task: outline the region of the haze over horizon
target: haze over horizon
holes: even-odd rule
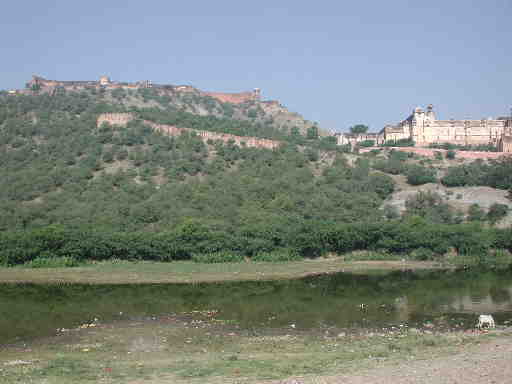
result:
[[[358,123],[368,124],[372,131],[378,131],[386,124],[401,121],[416,107],[432,103],[439,118],[482,118],[502,116],[510,113],[512,81],[512,56],[510,50],[512,3],[505,0],[444,2],[437,0],[426,2],[399,0],[388,2],[364,1],[350,3],[323,1],[313,2],[293,1],[247,3],[222,0],[215,2],[190,1],[186,3],[117,1],[107,3],[94,0],[84,3],[57,0],[41,2],[21,0],[4,4],[0,27],[3,61],[0,76],[0,89],[22,88],[33,74],[56,80],[94,80],[105,74],[118,81],[150,80],[156,83],[189,84],[204,90],[232,92],[261,88],[264,99],[276,99],[293,111],[299,112],[307,119],[318,122],[322,128],[343,131]]]

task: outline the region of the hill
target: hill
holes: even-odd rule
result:
[[[48,94],[52,95],[60,91],[77,92],[86,91],[98,96],[106,102],[119,108],[147,108],[172,109],[201,116],[211,116],[252,122],[264,125],[270,125],[276,129],[286,132],[297,131],[304,135],[313,128],[322,134],[328,133],[317,127],[316,123],[305,120],[300,114],[290,111],[276,100],[262,100],[260,88],[249,92],[230,93],[214,92],[207,92],[188,85],[155,84],[147,80],[133,83],[112,81],[109,77],[105,76],[100,77],[99,81],[70,81],[48,80],[39,76],[33,76],[32,80],[27,83],[25,89],[8,91],[15,94]]]
[[[285,144],[275,151],[237,146],[231,143],[205,142],[190,133],[173,138],[152,129],[140,119],[132,121],[124,127],[106,125],[96,126],[100,113],[125,110],[130,97],[111,104],[111,95],[99,96],[89,92],[63,92],[55,94],[0,96],[0,171],[4,187],[0,192],[0,229],[28,229],[57,223],[73,227],[105,228],[124,231],[169,229],[192,219],[228,231],[255,233],[255,229],[267,232],[271,227],[279,232],[286,231],[304,221],[354,221],[363,216],[378,216],[376,209],[392,187],[389,179],[369,174],[368,168],[363,165],[351,167],[339,156],[333,168],[326,168],[327,161],[332,162],[336,152],[320,155],[320,150],[333,144],[328,139],[308,138],[296,133],[288,134],[270,125],[211,116],[196,115],[173,108],[166,109],[134,107],[130,110],[147,120],[206,130],[279,139]],[[381,178],[386,188],[381,188]]]
[[[94,90],[71,91],[59,90],[51,93],[20,95],[0,94],[0,175],[3,187],[0,191],[0,258],[4,263],[13,264],[48,256],[72,256],[80,259],[129,258],[170,259],[195,257],[199,260],[234,260],[247,256],[257,258],[289,258],[363,249],[380,249],[392,252],[409,252],[419,248],[428,249],[431,255],[442,254],[455,244],[450,240],[454,230],[480,250],[475,233],[494,237],[485,227],[463,226],[457,215],[439,215],[444,206],[437,204],[406,212],[401,220],[381,209],[395,188],[395,182],[374,154],[346,156],[331,137],[321,137],[313,128],[304,135],[297,130],[285,131],[269,122],[196,114],[153,99],[162,96],[152,95],[136,105],[139,96],[109,90],[99,93]],[[271,149],[251,146],[242,140],[215,140],[227,133],[242,138],[264,138],[280,143]],[[97,123],[103,113],[128,113],[133,117],[121,124]],[[489,238],[481,246],[494,247],[496,237]],[[154,128],[163,126],[176,128],[180,134]],[[220,134],[208,138],[199,131]]]

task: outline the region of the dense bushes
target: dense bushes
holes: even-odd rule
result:
[[[381,145],[381,146],[386,147],[394,147],[392,146],[399,147],[411,147],[415,146],[415,142],[411,139],[403,138],[405,139],[393,140],[389,140],[382,144]]]
[[[420,164],[407,164],[406,161],[409,157],[408,153],[397,151],[391,151],[388,159],[378,159],[374,162],[373,167],[383,172],[396,175],[399,174],[405,174],[407,178],[407,182],[412,185],[419,185],[437,181],[435,169],[426,167]]]
[[[207,253],[197,254],[193,254],[191,258],[194,262],[201,263],[227,263],[240,262],[244,261],[244,257],[239,253],[231,251],[220,251],[218,252]]]
[[[475,161],[469,164],[464,164],[448,168],[446,175],[440,180],[443,184],[450,187],[455,186],[488,186],[500,189],[512,189],[512,158],[508,157],[502,157],[501,159],[495,160],[491,160],[487,163],[480,160]]]
[[[411,196],[406,200],[405,205],[406,209],[404,213],[404,217],[412,217],[417,216],[425,219],[431,223],[442,223],[449,224],[461,222],[462,218],[455,213],[457,213],[449,204],[448,205],[438,193],[429,191],[420,191],[416,194]]]
[[[457,150],[464,151],[480,151],[493,152],[497,152],[497,147],[491,144],[468,145],[460,145],[449,143],[433,143],[429,144],[429,148],[443,149],[449,151]]]
[[[389,155],[388,159],[379,159],[374,162],[373,167],[374,168],[386,173],[392,174],[394,175],[404,173],[406,166],[405,162],[408,158],[408,154],[404,152],[396,151],[392,150]]]
[[[411,185],[420,185],[428,183],[432,183],[436,182],[436,173],[434,169],[425,167],[421,165],[417,164],[411,164],[406,167],[405,173],[407,178],[407,182]]]
[[[512,250],[512,240],[506,239],[506,233],[510,234],[510,230],[487,229],[477,224],[461,224],[457,225],[441,224],[431,224],[424,220],[414,217],[401,222],[391,221],[386,223],[339,225],[311,236],[307,245],[303,243],[298,245],[299,253],[309,255],[313,244],[322,252],[344,253],[359,250],[365,250],[384,251],[394,253],[410,253],[414,251],[424,255],[429,251],[439,255],[446,253],[452,248],[462,255],[477,254],[486,254],[488,250],[495,247]]]
[[[226,233],[220,233],[197,226],[193,228],[193,224],[189,224],[180,227],[173,231],[156,233],[130,232],[106,232],[67,230],[59,226],[54,226],[28,231],[8,231],[0,233],[0,263],[4,265],[12,265],[21,264],[37,260],[67,257],[77,261],[90,260],[108,260],[112,259],[165,261],[190,259],[192,254],[196,253],[201,254],[212,253],[229,248],[228,244],[232,244],[232,239]]]
[[[251,241],[265,245],[257,250],[245,247],[244,233],[227,234],[203,227],[195,227],[191,224],[172,231],[160,233],[79,232],[55,226],[29,231],[0,232],[0,265],[16,265],[30,263],[35,266],[59,265],[56,259],[62,259],[62,265],[72,266],[87,260],[148,260],[157,261],[190,260],[209,263],[226,262],[239,262],[248,257],[254,261],[291,261],[306,257],[314,257],[331,252],[339,254],[362,250],[393,254],[408,254],[419,260],[427,260],[444,254],[452,249],[461,255],[487,255],[491,249],[503,249],[512,250],[512,229],[490,229],[475,223],[454,225],[450,224],[433,224],[416,216],[400,221],[327,225],[322,223],[296,229],[293,234],[275,234],[272,244],[256,234]]]

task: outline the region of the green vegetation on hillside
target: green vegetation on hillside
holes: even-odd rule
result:
[[[419,185],[436,182],[436,171],[431,167],[427,167],[420,163],[414,163],[412,164],[407,162],[411,155],[407,153],[392,150],[387,158],[380,158],[373,162],[373,167],[383,172],[395,175],[400,174],[404,174],[407,178],[407,182],[411,185]]]
[[[473,151],[477,151],[496,152],[498,151],[496,146],[490,144],[468,145],[460,145],[449,143],[433,143],[429,145],[429,148],[432,148],[448,150]]]
[[[371,156],[360,156],[352,163],[342,154],[333,137],[320,137],[312,130],[305,136],[293,128],[288,135],[270,125],[212,116],[199,116],[173,108],[129,108],[140,117],[124,127],[96,126],[98,113],[128,110],[124,105],[108,103],[106,97],[88,92],[58,92],[53,95],[23,96],[0,95],[0,176],[4,184],[0,194],[0,262],[9,265],[31,262],[35,265],[45,265],[44,259],[68,257],[73,260],[136,259],[161,260],[191,259],[198,261],[239,261],[246,257],[264,261],[282,261],[331,252],[339,253],[365,249],[401,253],[424,249],[438,256],[452,247],[462,254],[511,246],[495,239],[503,237],[499,231],[478,226],[458,227],[461,220],[434,199],[412,200],[401,218],[379,209],[395,187],[392,177],[372,169],[394,174],[405,173],[411,185],[435,181],[433,170],[420,164],[406,164],[407,154],[393,152],[388,160],[371,161]],[[172,137],[156,132],[143,123],[143,119],[192,128],[280,139],[284,144],[277,150],[237,147],[234,143],[204,142],[193,134]],[[472,245],[475,233],[482,233],[485,242],[477,247]],[[497,207],[488,220],[495,221],[503,213]],[[500,177],[500,162],[490,174]]]
[[[488,163],[478,160],[468,164],[464,164],[448,168],[446,175],[440,180],[443,184],[450,187],[455,186],[487,186],[500,189],[512,189],[512,158],[508,157],[503,157],[497,160],[489,160]]]
[[[32,231],[52,225],[59,225],[74,233],[88,233],[94,240],[97,233],[125,233],[138,232],[136,236],[149,238],[151,233],[191,231],[222,234],[230,250],[237,250],[250,255],[287,246],[294,234],[313,223],[357,222],[362,218],[373,222],[381,217],[378,207],[393,190],[393,182],[389,177],[371,172],[368,162],[362,160],[353,167],[339,154],[331,167],[324,167],[318,152],[321,147],[334,144],[327,139],[301,140],[315,144],[302,149],[291,143],[273,151],[212,142],[207,144],[193,135],[170,137],[157,133],[139,121],[133,121],[125,128],[107,126],[95,127],[98,113],[116,109],[85,93],[61,93],[54,95],[4,97],[1,101],[0,173],[5,187],[0,190],[0,231]],[[216,129],[216,124],[226,125],[235,133],[237,128],[246,133],[266,135],[246,123],[207,117],[194,118],[187,114],[147,110],[139,112],[143,118],[206,129]],[[223,250],[225,245],[200,250],[205,252]],[[40,249],[26,260],[36,256]],[[164,121],[174,116],[176,120]]]

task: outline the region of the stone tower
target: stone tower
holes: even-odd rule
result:
[[[255,101],[260,101],[261,97],[261,90],[259,88],[255,88],[253,91],[253,97]]]
[[[435,114],[433,110],[433,106],[434,105],[430,104],[427,106],[427,110],[425,118],[426,121],[435,121],[436,119],[436,118]]]
[[[101,86],[106,86],[110,84],[111,82],[110,78],[107,76],[101,76],[99,82]]]

